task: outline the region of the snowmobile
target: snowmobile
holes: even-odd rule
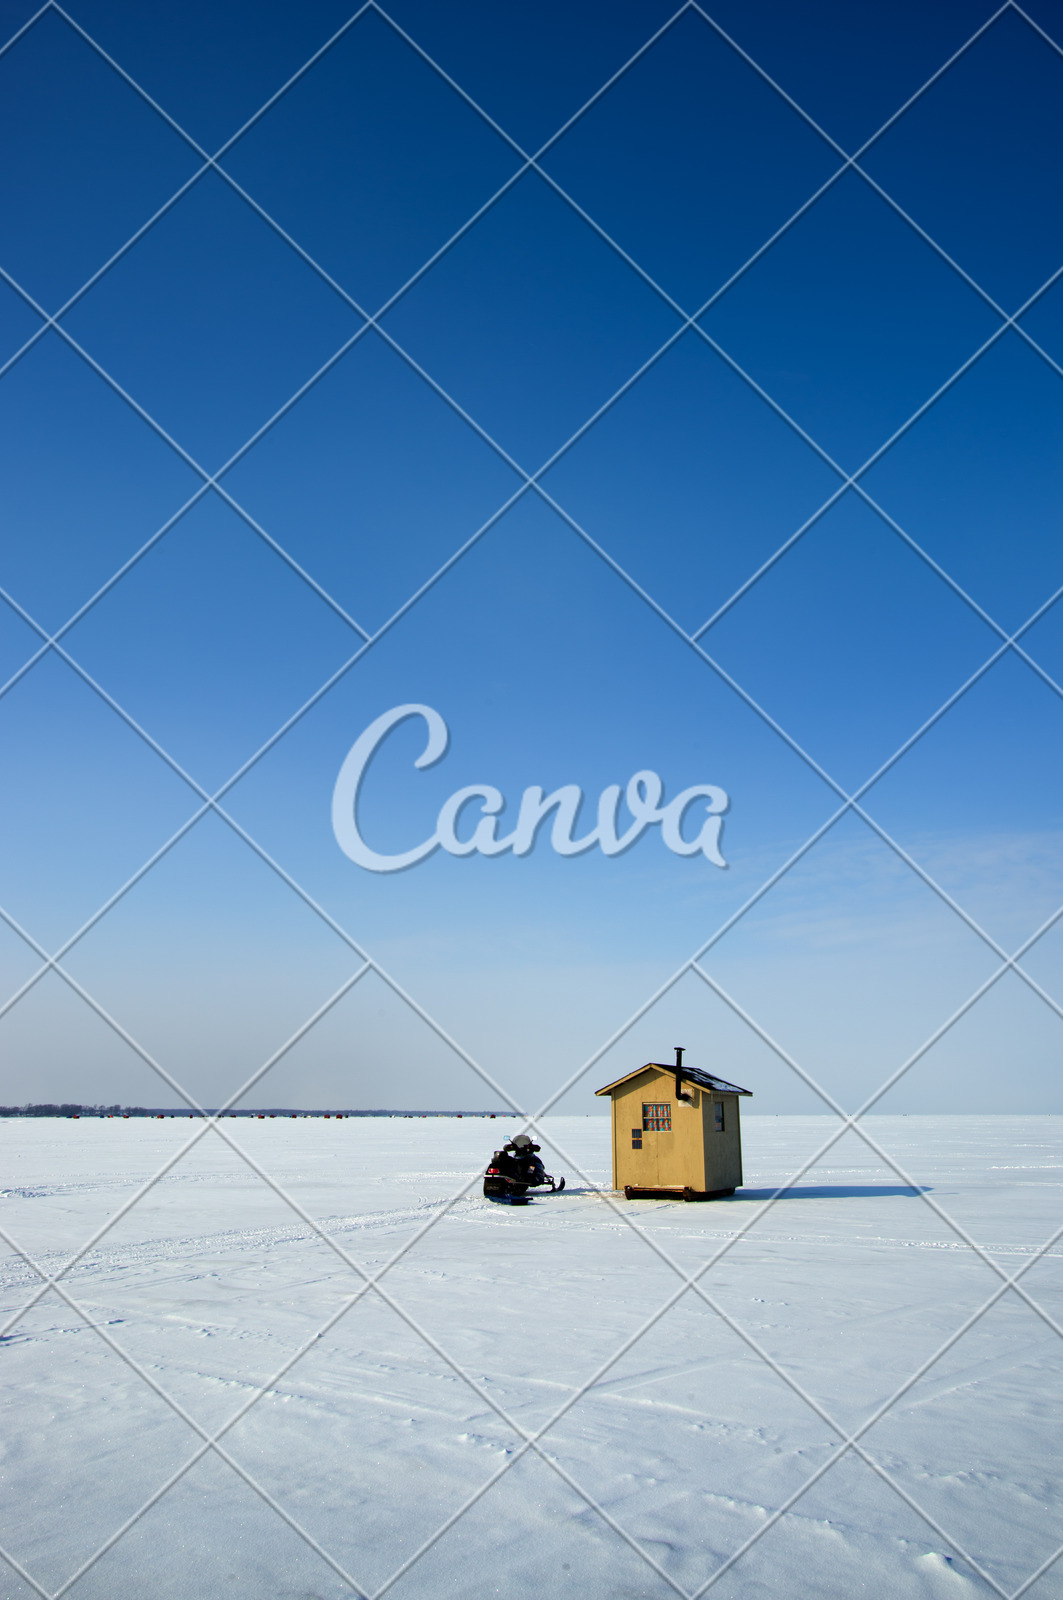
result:
[[[528,1203],[528,1189],[543,1188],[548,1193],[559,1193],[565,1188],[565,1179],[556,1180],[546,1172],[539,1156],[540,1146],[534,1143],[527,1134],[519,1134],[493,1154],[484,1176],[483,1192],[485,1197],[504,1203],[523,1205]]]

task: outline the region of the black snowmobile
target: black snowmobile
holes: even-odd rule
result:
[[[483,1193],[486,1198],[510,1204],[528,1204],[528,1189],[543,1189],[548,1193],[560,1193],[565,1187],[565,1177],[556,1180],[546,1172],[539,1156],[540,1146],[532,1142],[527,1134],[520,1134],[494,1153],[484,1175]]]

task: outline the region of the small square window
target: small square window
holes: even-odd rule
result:
[[[671,1131],[671,1103],[644,1103],[642,1108],[643,1112],[643,1131]]]
[[[724,1104],[720,1101],[716,1101],[713,1108],[714,1112],[714,1121],[715,1131],[719,1132],[723,1132],[725,1128],[724,1115]]]

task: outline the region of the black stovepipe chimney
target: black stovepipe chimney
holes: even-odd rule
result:
[[[685,1047],[674,1047],[676,1056],[675,1067],[675,1092],[677,1101],[690,1103],[692,1096],[682,1093],[681,1080],[682,1059]]]

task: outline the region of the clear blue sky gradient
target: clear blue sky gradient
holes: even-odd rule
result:
[[[1007,9],[912,105],[907,102],[995,15],[993,4],[740,0],[679,12],[671,5],[405,0],[357,19],[336,0],[294,6],[85,0],[41,15],[1,56],[0,438],[5,492],[0,604],[0,1006],[84,926],[238,770],[223,805],[291,884],[218,817],[202,818],[61,959],[68,974],[201,1102],[215,1105],[272,1055],[362,964],[342,929],[529,1110],[557,1091],[704,944],[703,968],[741,1013],[690,970],[563,1096],[561,1110],[599,1110],[590,1089],[680,1041],[693,1063],[749,1085],[761,1112],[824,1109],[764,1034],[850,1110],[924,1045],[1062,905],[1063,277],[1063,215],[1056,201],[1063,112],[1063,5]],[[725,871],[668,852],[654,831],[623,856],[434,857],[408,872],[375,877],[343,856],[330,829],[331,790],[347,749],[375,716],[406,701],[434,705],[452,733],[446,758],[416,773],[423,729],[403,725],[372,764],[361,819],[375,849],[400,852],[430,833],[441,802],[469,782],[501,788],[509,821],[526,785],[580,784],[592,814],[602,788],[652,767],[672,794],[697,782],[726,788]],[[374,972],[355,985],[250,1094],[248,1104],[369,1105],[407,1106],[499,1106],[499,1098]],[[1021,957],[1033,987],[1009,971],[886,1094],[886,1111],[1063,1110],[1058,923]],[[0,1014],[0,1100],[174,1100],[133,1049],[53,972]],[[873,777],[865,796],[753,907],[716,936],[843,803]],[[35,14],[4,0],[0,44]]]

